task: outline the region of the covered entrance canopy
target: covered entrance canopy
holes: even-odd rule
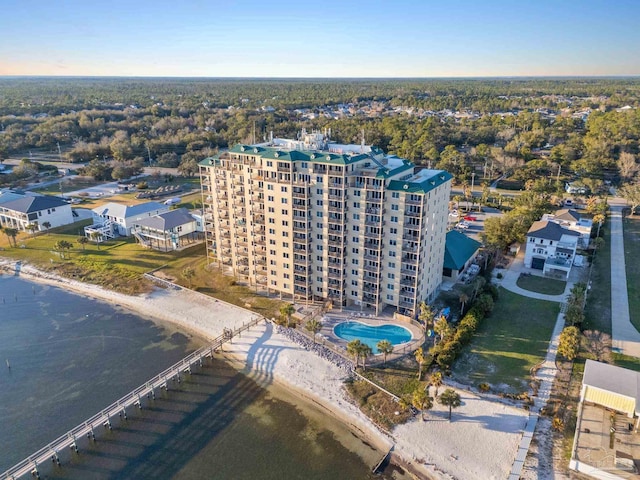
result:
[[[581,397],[581,401],[590,402],[625,414],[630,418],[640,415],[639,409],[640,389],[640,373],[623,368],[591,360],[586,360]]]

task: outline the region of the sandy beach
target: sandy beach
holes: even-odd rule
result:
[[[389,448],[423,478],[446,479],[502,479],[508,477],[528,416],[526,411],[484,399],[460,389],[463,405],[454,411],[451,423],[447,419],[448,412],[437,401],[423,422],[419,416],[406,424],[398,426],[388,435],[377,428],[348,398],[343,386],[346,375],[345,371],[277,333],[273,325],[265,321],[224,347],[224,354],[235,360],[247,375],[265,385],[277,382],[319,405],[351,426],[352,429],[382,450]],[[146,317],[171,324],[206,338],[213,338],[221,334],[224,328],[236,328],[256,317],[255,313],[188,290],[168,290],[158,289],[148,295],[130,296],[106,290],[97,286],[66,279],[40,271],[28,265],[23,265],[21,275],[28,279],[59,287],[124,307]],[[14,262],[5,261],[4,265],[12,270]]]

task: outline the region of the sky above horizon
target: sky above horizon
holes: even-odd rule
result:
[[[0,18],[0,75],[276,77],[414,77],[640,75],[640,2],[633,0],[602,1],[598,0],[569,1],[559,0],[514,1],[356,0],[297,1],[217,0],[112,0],[47,2],[43,0],[0,0],[3,14]]]

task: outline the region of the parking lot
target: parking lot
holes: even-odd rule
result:
[[[501,210],[485,207],[479,212],[475,209],[472,211],[467,212],[465,209],[453,210],[449,212],[448,221],[448,225],[449,229],[456,229],[459,231],[464,233],[475,240],[482,241],[481,235],[484,230],[484,223],[488,217],[489,218],[502,215]]]

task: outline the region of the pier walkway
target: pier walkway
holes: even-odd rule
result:
[[[144,408],[143,401],[155,399],[156,392],[163,389],[168,391],[172,381],[180,383],[183,372],[190,374],[194,366],[202,366],[203,360],[207,357],[213,358],[213,353],[235,337],[263,321],[264,317],[258,316],[235,330],[225,329],[224,333],[216,338],[208,345],[192,353],[134,390],[116,401],[98,413],[39,450],[0,475],[0,480],[16,480],[29,474],[39,479],[38,466],[48,462],[60,464],[59,453],[68,448],[78,453],[77,440],[84,437],[95,440],[94,430],[101,428],[112,430],[111,420],[115,417],[127,419],[127,408],[134,407],[140,409]]]

